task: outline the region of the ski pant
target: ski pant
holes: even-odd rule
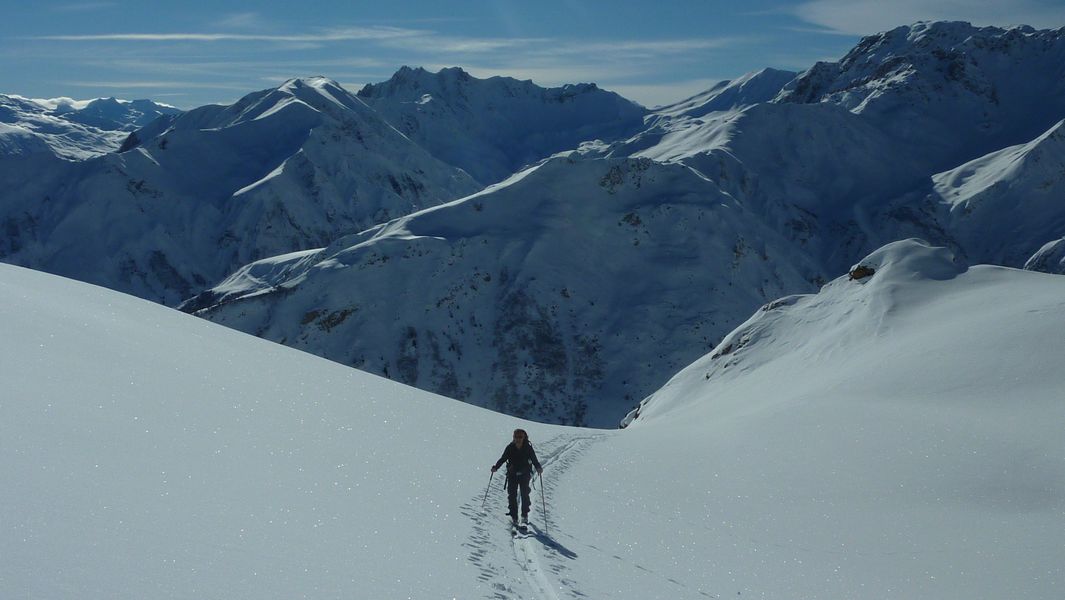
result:
[[[507,485],[509,513],[515,520],[518,516],[518,505],[517,498],[519,487],[521,492],[521,499],[522,505],[520,514],[524,516],[528,515],[531,506],[530,491],[531,472],[523,473],[508,474],[507,481]]]

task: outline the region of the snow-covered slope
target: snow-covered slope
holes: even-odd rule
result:
[[[0,94],[0,158],[25,154],[50,151],[66,159],[79,160],[117,150],[130,131],[146,125],[160,116],[180,114],[181,110],[149,100],[124,101],[113,98],[77,101],[66,98],[44,100],[24,98],[20,96]]]
[[[871,278],[834,280],[819,293],[772,303],[652,397],[635,423],[620,433],[529,424],[408,388],[112,292],[0,264],[0,378],[0,476],[12,483],[0,490],[0,597],[306,598],[605,598],[657,600],[717,597],[814,598],[911,598],[916,600],[1057,599],[1065,577],[1065,439],[1059,434],[1065,411],[1063,277],[992,267],[963,267],[948,252],[911,241],[888,246],[860,262],[877,270]],[[528,428],[546,468],[543,501],[537,488],[529,539],[511,539],[502,518],[505,502],[495,477],[482,510],[490,465],[516,425]]]
[[[577,152],[560,155],[480,193],[338,241],[319,252],[278,257],[245,267],[217,288],[184,306],[214,321],[446,395],[518,415],[558,422],[610,425],[674,371],[709,349],[751,309],[786,292],[811,289],[818,272],[791,250],[791,246],[703,176],[680,164],[667,165],[646,159],[595,159]]]
[[[876,270],[870,278],[837,278],[815,295],[788,297],[768,305],[644,403],[642,413],[628,430],[586,457],[601,468],[581,472],[588,488],[568,490],[558,498],[562,504],[604,492],[619,499],[600,507],[605,515],[622,506],[638,525],[623,529],[634,535],[653,521],[661,537],[635,540],[611,531],[595,545],[606,555],[638,542],[641,554],[668,552],[677,561],[662,576],[699,571],[713,595],[782,598],[1057,598],[1065,581],[1065,442],[1065,378],[1059,364],[1065,353],[1065,278],[990,266],[964,267],[949,251],[910,240],[888,245],[859,262]],[[559,524],[579,536],[590,530],[577,519]],[[620,562],[601,578],[625,577],[626,565]]]
[[[13,234],[0,249],[2,260],[89,281],[169,304],[177,304],[246,263],[267,256],[324,245],[341,235],[476,191],[481,188],[464,173],[437,160],[394,129],[372,109],[328,79],[294,79],[281,86],[252,94],[230,106],[206,106],[172,118],[165,117],[130,135],[121,152],[73,164],[32,156],[0,162],[0,179],[7,185],[0,201],[0,220]]]
[[[612,92],[603,90],[592,84],[567,85],[557,88],[543,88],[532,83],[507,77],[475,78],[459,68],[446,68],[434,74],[419,68],[402,67],[389,81],[366,86],[357,93],[359,97],[376,108],[401,131],[444,161],[463,169],[484,185],[498,182],[524,167],[557,152],[574,148],[583,141],[598,139],[612,140],[631,134],[640,129],[646,109]]]
[[[548,482],[566,470],[551,456],[552,439],[570,430],[524,422],[410,388],[233,331],[142,300],[38,272],[0,264],[0,476],[7,482],[0,490],[0,593],[3,598],[394,598],[484,597],[520,570],[513,560],[485,581],[486,566],[475,564],[476,543],[503,510],[498,488],[492,493],[491,516],[478,512],[489,469],[516,426],[527,428],[548,468]]]

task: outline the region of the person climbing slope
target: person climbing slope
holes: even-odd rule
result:
[[[521,521],[520,526],[524,527],[528,521],[528,514],[531,506],[530,495],[530,484],[533,467],[538,474],[542,474],[543,470],[525,430],[521,429],[515,429],[513,435],[513,441],[506,447],[498,461],[490,468],[494,474],[503,463],[507,462],[507,483],[509,514],[514,524],[518,525],[518,507],[517,494],[520,487],[521,493]]]

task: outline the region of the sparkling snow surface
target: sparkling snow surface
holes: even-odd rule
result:
[[[860,262],[878,271],[869,279],[837,278],[816,295],[790,297],[769,305],[644,403],[641,415],[624,431],[584,430],[526,423],[361,373],[117,293],[0,264],[0,381],[0,478],[0,597],[7,598],[842,598],[1060,598],[1065,590],[1065,436],[1065,379],[1059,364],[1065,353],[1065,278],[983,265],[967,269],[948,252],[910,240],[886,246]],[[512,541],[503,518],[505,502],[497,477],[481,511],[488,470],[516,425],[528,428],[545,466],[547,521],[536,489],[532,537]]]

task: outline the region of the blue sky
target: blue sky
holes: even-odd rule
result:
[[[293,76],[326,75],[354,90],[366,83],[386,80],[401,65],[421,66],[434,71],[446,66],[461,66],[476,76],[508,75],[547,86],[592,81],[649,106],[679,100],[722,80],[768,66],[799,71],[819,60],[837,60],[864,35],[922,19],[966,20],[979,25],[1028,24],[1042,29],[1065,26],[1065,0],[762,0],[728,1],[468,0],[460,2],[403,0],[250,2],[188,0],[175,2],[67,0],[26,2],[0,12],[0,92],[47,98],[64,96],[82,99],[95,97],[154,98],[186,109],[213,102],[228,103],[251,91],[271,87]]]

